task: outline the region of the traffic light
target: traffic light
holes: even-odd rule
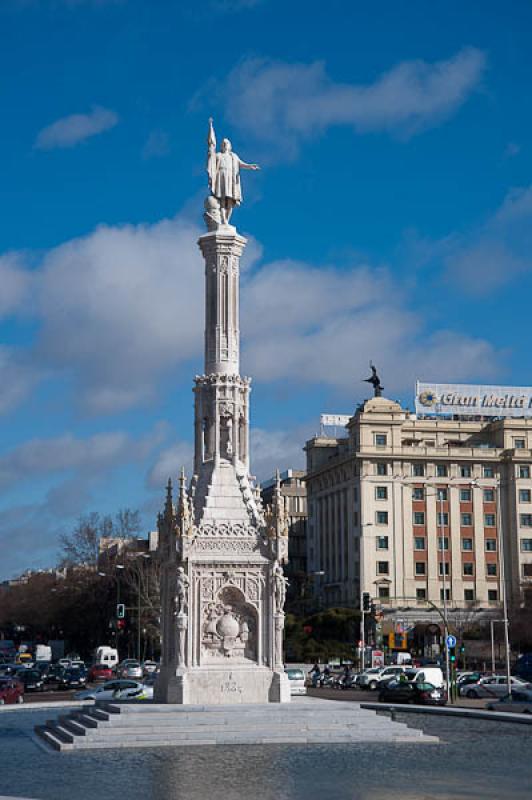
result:
[[[121,620],[125,618],[125,605],[121,603],[118,603],[116,609],[116,615],[117,619]]]
[[[126,623],[124,619],[119,619],[117,622],[117,629],[120,630],[120,631],[125,629],[125,627]]]
[[[460,646],[460,654],[463,656],[465,653],[465,644],[462,643]]]
[[[456,647],[452,647],[450,648],[449,649],[449,659],[452,665],[456,662]]]
[[[371,600],[370,595],[367,591],[362,594],[362,610],[365,612],[369,612],[371,609]]]

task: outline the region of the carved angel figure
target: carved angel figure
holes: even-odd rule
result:
[[[272,572],[273,585],[274,599],[274,608],[276,613],[283,613],[286,596],[286,592],[288,581],[284,575],[283,569],[277,560],[273,563]]]
[[[176,595],[174,599],[175,605],[175,614],[188,614],[188,591],[190,583],[189,579],[185,572],[184,568],[181,566],[177,568],[176,589]]]

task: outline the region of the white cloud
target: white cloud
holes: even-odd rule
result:
[[[234,126],[290,155],[294,154],[301,139],[314,136],[332,125],[350,125],[360,132],[385,130],[410,135],[438,123],[453,115],[479,85],[485,68],[485,54],[476,48],[470,47],[461,50],[447,60],[431,63],[420,60],[406,61],[397,65],[370,84],[338,84],[328,76],[323,62],[304,64],[255,58],[243,60],[222,83],[212,82],[197,96],[200,100],[208,94],[211,104],[213,93],[218,92],[227,118]]]
[[[496,290],[518,277],[532,273],[532,186],[511,189],[499,208],[479,227],[454,238],[444,262],[447,279],[453,282],[459,280],[461,288],[472,294],[487,294]]]
[[[13,253],[8,253],[0,257],[0,319],[14,311],[21,311],[24,303],[30,299],[30,295],[29,291],[31,282],[31,276],[29,272],[24,269],[24,261],[21,254]]]
[[[165,426],[156,426],[151,432],[138,439],[134,439],[130,434],[120,431],[95,434],[85,439],[79,438],[67,433],[55,438],[30,440],[0,456],[0,485],[4,488],[35,477],[74,470],[79,474],[101,476],[103,470],[107,470],[121,463],[129,463],[145,459],[161,442],[165,432]]]
[[[73,378],[78,403],[91,413],[110,413],[141,404],[155,397],[163,381],[191,361],[200,362],[203,341],[204,267],[196,243],[200,230],[185,220],[166,220],[153,225],[100,227],[88,236],[68,242],[46,253],[32,285],[39,328],[32,356],[39,369]],[[486,342],[451,331],[431,331],[423,314],[413,308],[399,283],[385,270],[355,263],[347,269],[323,268],[287,260],[245,270],[242,280],[242,307],[243,371],[265,382],[281,380],[290,385],[320,383],[342,392],[352,390],[366,370],[369,357],[378,362],[394,392],[409,389],[422,368],[428,371],[435,358],[448,365],[448,379],[493,377],[498,365],[497,353]],[[4,369],[13,369],[12,355],[4,354]],[[24,371],[19,378],[19,397],[24,388]],[[257,243],[254,256],[261,253]]]
[[[28,364],[27,353],[16,349],[0,345],[0,414],[11,410],[24,400],[42,376],[42,372],[39,367]]]
[[[148,473],[147,480],[148,485],[161,491],[170,477],[176,486],[176,480],[180,472],[182,467],[184,467],[188,480],[191,476],[193,467],[193,449],[191,443],[179,441],[166,448],[160,452],[154,464]]]
[[[89,138],[111,129],[117,125],[119,119],[116,112],[97,106],[88,114],[73,114],[60,119],[41,130],[37,136],[35,144],[35,149],[48,150],[59,148],[70,148]]]

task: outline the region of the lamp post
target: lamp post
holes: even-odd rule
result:
[[[502,483],[499,476],[496,477],[497,500],[496,504],[497,526],[497,547],[499,566],[499,581],[502,595],[503,611],[503,620],[495,620],[492,622],[502,622],[504,626],[506,673],[508,694],[511,702],[512,691],[511,678],[511,665],[509,635],[508,605],[505,566],[504,530],[502,520],[502,492],[501,494]],[[494,671],[494,651],[493,626],[490,620],[492,651],[492,668]],[[471,482],[471,485],[480,488],[477,480]]]
[[[509,629],[507,594],[505,567],[504,536],[503,530],[501,502],[502,495],[500,478],[497,478],[497,511],[498,535],[497,537],[501,588],[503,605],[503,617],[505,645],[507,686],[510,703],[512,694],[510,655]]]

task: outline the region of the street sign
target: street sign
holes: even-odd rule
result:
[[[456,647],[457,641],[456,637],[453,635],[448,635],[446,640],[447,646],[450,649]]]

